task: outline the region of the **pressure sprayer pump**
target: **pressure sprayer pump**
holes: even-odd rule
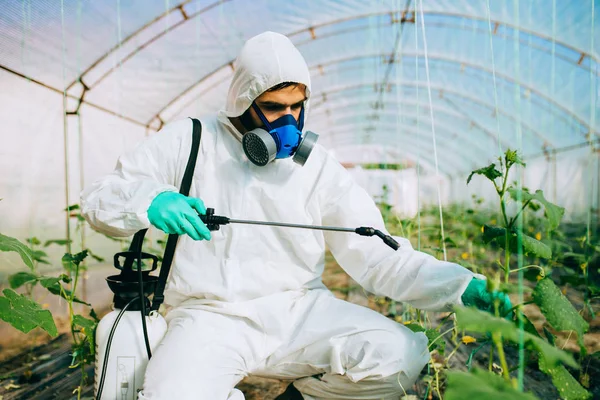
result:
[[[163,300],[162,291],[165,285],[172,256],[166,252],[159,278],[149,273],[157,269],[157,256],[139,251],[144,236],[135,237],[128,252],[117,253],[114,258],[114,265],[122,273],[105,278],[114,294],[114,310],[103,318],[99,323],[96,335],[97,350],[96,359],[96,400],[133,400],[137,398],[137,391],[141,390],[146,366],[152,351],[162,339],[167,329],[167,325],[163,317],[157,312]],[[355,233],[364,236],[376,236],[382,239],[385,244],[397,251],[399,244],[390,236],[370,227],[348,228],[233,219],[223,216],[214,215],[214,209],[208,207],[206,215],[198,215],[211,231],[219,230],[221,225],[234,224],[261,225]],[[152,260],[152,266],[143,271],[142,260]],[[149,299],[150,294],[154,294],[152,304]],[[134,272],[134,260],[138,266]],[[170,236],[167,246],[172,239]]]

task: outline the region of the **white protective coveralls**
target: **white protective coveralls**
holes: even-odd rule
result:
[[[370,309],[337,299],[321,282],[326,244],[346,272],[368,291],[427,310],[444,310],[454,304],[461,304],[461,295],[475,274],[462,267],[414,250],[407,239],[396,237],[401,247],[396,252],[379,240],[350,233],[232,224],[213,232],[211,241],[195,241],[186,235],[180,237],[164,300],[173,307],[166,317],[170,328],[149,363],[140,399],[196,399],[219,400],[245,398],[235,385],[248,374],[285,379],[296,379],[294,384],[306,399],[397,399],[415,380],[428,361],[427,338]],[[240,116],[262,92],[286,80],[305,84],[310,95],[309,71],[302,56],[287,37],[269,31],[247,41],[237,59],[225,109],[216,118],[203,120],[202,139],[190,196],[200,198],[218,214],[234,218],[347,227],[372,226],[387,233],[380,212],[370,197],[323,147],[317,143],[304,167],[296,164],[289,157],[259,168],[245,158],[239,134],[227,117]],[[95,230],[122,238],[150,226],[146,211],[155,196],[164,191],[178,191],[192,145],[192,121],[188,119],[173,122],[120,158],[115,171],[83,190],[81,200],[83,213]]]

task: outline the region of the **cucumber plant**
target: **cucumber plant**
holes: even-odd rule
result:
[[[504,350],[505,343],[522,344],[525,348],[537,354],[539,369],[549,375],[562,398],[572,400],[587,399],[592,396],[563,365],[577,369],[579,366],[574,357],[555,346],[554,336],[545,328],[545,339],[538,332],[522,311],[523,306],[528,303],[536,305],[554,330],[575,332],[580,346],[580,355],[585,357],[586,351],[582,338],[589,325],[547,274],[543,266],[532,264],[513,268],[515,254],[520,265],[524,256],[540,260],[549,260],[553,257],[551,247],[542,242],[540,237],[532,237],[523,232],[523,219],[526,212],[536,213],[543,209],[549,232],[557,229],[564,214],[565,209],[548,201],[541,190],[532,193],[509,182],[510,169],[516,166],[527,167],[515,150],[507,150],[497,162],[471,172],[467,179],[467,185],[475,175],[484,176],[493,184],[500,202],[501,225],[485,224],[482,229],[484,243],[497,245],[504,249],[504,261],[501,265],[503,285],[498,284],[499,279],[488,279],[488,289],[493,290],[515,290],[509,281],[510,274],[527,269],[537,270],[538,274],[531,301],[515,305],[516,317],[514,321],[509,321],[498,315],[498,304],[494,316],[472,308],[455,307],[457,329],[490,335],[497,351],[504,379],[497,379],[492,372],[478,371],[471,372],[470,377],[481,384],[465,386],[461,384],[465,378],[464,373],[448,372],[447,399],[465,398],[469,396],[480,397],[482,393],[521,392],[517,380],[510,376]],[[511,200],[517,203],[516,213],[509,215],[508,204]],[[528,394],[518,394],[510,398],[533,398]]]

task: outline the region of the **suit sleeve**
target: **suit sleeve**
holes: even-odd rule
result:
[[[140,230],[150,227],[147,211],[153,199],[160,193],[169,191],[178,192],[176,177],[180,175],[179,170],[182,166],[182,154],[189,154],[192,138],[192,122],[188,119],[174,122],[156,133],[146,138],[133,149],[119,157],[114,171],[100,178],[84,189],[80,195],[82,214],[94,229],[109,236],[120,237],[131,236]]]
[[[441,261],[428,254],[415,250],[407,239],[393,236],[401,246],[396,252],[376,237],[365,237],[350,233],[325,232],[326,242],[333,255],[343,269],[366,290],[377,295],[386,296],[397,301],[406,302],[420,309],[434,311],[447,311],[455,304],[462,304],[460,297],[473,277],[474,273],[455,263]],[[366,191],[354,181],[349,173],[333,157],[328,157],[323,167],[320,195],[322,207],[322,217],[324,225],[356,228],[362,226],[371,226],[389,235],[378,207]]]

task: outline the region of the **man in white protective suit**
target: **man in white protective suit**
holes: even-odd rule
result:
[[[429,358],[426,337],[372,310],[337,299],[322,283],[326,244],[341,267],[367,291],[427,310],[448,310],[454,304],[467,304],[490,310],[495,298],[500,298],[504,310],[511,308],[507,296],[487,293],[484,282],[467,269],[414,250],[407,239],[395,237],[401,246],[396,252],[379,240],[350,233],[235,224],[210,232],[197,214],[205,214],[205,205],[215,209],[215,214],[243,219],[356,228],[367,225],[388,233],[376,204],[341,165],[319,144],[303,150],[306,163],[294,162],[305,116],[308,112],[311,87],[308,65],[290,40],[283,35],[267,31],[246,41],[238,57],[224,109],[213,119],[202,119],[202,138],[189,198],[178,193],[192,143],[192,121],[188,119],[172,122],[120,158],[115,171],[87,187],[81,195],[82,213],[97,231],[121,238],[151,226],[181,235],[165,294],[165,303],[169,305],[167,333],[150,360],[139,399],[188,400],[242,400],[245,396],[235,387],[247,374],[294,381],[278,399],[398,399],[416,380]],[[270,153],[267,162],[256,160],[242,138],[258,128],[280,142],[280,149]],[[254,135],[254,139],[268,142],[269,137]]]

